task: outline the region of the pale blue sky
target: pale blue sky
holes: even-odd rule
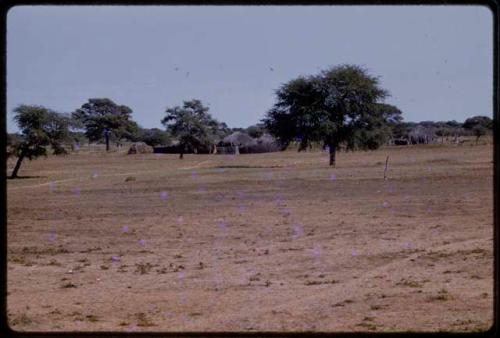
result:
[[[72,112],[91,97],[107,97],[134,110],[133,117],[143,127],[162,127],[160,123],[167,106],[181,105],[183,100],[197,98],[209,105],[212,115],[232,127],[245,127],[258,122],[274,103],[274,91],[283,83],[300,75],[312,74],[329,66],[345,63],[364,65],[374,75],[380,76],[382,86],[392,93],[386,101],[399,107],[407,121],[464,119],[474,115],[492,116],[493,77],[492,14],[486,7],[471,6],[220,6],[20,6],[9,10],[7,21],[7,131],[16,131],[11,112],[20,103],[42,105],[61,112]]]

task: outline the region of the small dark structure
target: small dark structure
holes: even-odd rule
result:
[[[408,139],[401,138],[399,139],[394,139],[393,142],[394,145],[409,145],[410,143]]]
[[[188,148],[184,150],[185,155],[194,153],[201,154],[238,154],[261,153],[282,151],[282,148],[277,140],[269,134],[264,134],[260,137],[256,139],[243,132],[238,131],[227,136],[215,146],[197,148],[196,150]],[[168,146],[164,146],[154,147],[154,153],[175,154],[180,154],[182,150],[180,144],[175,144]]]
[[[182,149],[180,145],[176,144],[177,145],[164,146],[160,146],[154,147],[154,153],[173,154],[180,154],[182,151]],[[200,154],[209,154],[209,148],[197,148],[196,151],[194,149],[188,148],[183,151],[184,155],[185,154],[194,154],[192,153]]]
[[[173,154],[179,154],[181,151],[181,147],[178,145],[172,145],[168,146],[160,146],[154,147],[153,151],[154,153]]]
[[[250,137],[248,134],[238,131],[224,138],[217,146],[217,154],[240,154],[259,153],[274,152],[282,150],[279,144],[270,134],[265,134],[257,139]]]

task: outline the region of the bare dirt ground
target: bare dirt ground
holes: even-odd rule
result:
[[[296,153],[292,152],[246,155],[187,155],[183,161],[176,155],[125,155],[122,151],[108,154],[81,151],[66,157],[52,157],[24,163],[19,174],[33,177],[8,181],[8,317],[12,329],[26,331],[338,331],[485,331],[493,324],[493,167],[492,146],[437,145],[386,148],[373,152],[339,153],[337,169],[329,168],[325,152]],[[384,163],[389,154],[389,180],[383,181]]]

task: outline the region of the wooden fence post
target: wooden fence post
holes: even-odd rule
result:
[[[384,174],[384,180],[387,180],[387,174],[386,176],[388,165],[389,156],[387,156],[385,165]]]

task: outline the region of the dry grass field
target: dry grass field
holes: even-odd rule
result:
[[[24,163],[19,174],[30,178],[8,180],[8,281],[7,312],[12,329],[24,331],[420,331],[486,331],[493,322],[493,161],[491,145],[431,145],[387,148],[369,152],[339,153],[337,168],[328,167],[326,152],[291,152],[246,155],[187,155],[182,161],[175,155],[109,153],[82,151],[63,157],[53,157]],[[383,181],[385,160],[389,154],[389,180]]]

